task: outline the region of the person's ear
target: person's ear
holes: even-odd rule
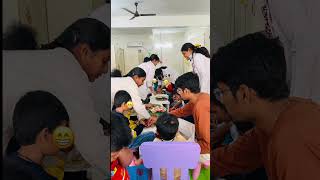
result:
[[[121,109],[122,108],[126,107],[126,103],[124,101],[121,105]]]
[[[243,84],[242,83],[239,87],[239,88],[236,94],[237,100],[241,103],[245,104],[249,104],[251,101],[252,100],[250,88],[247,86]]]
[[[82,57],[83,59],[83,57],[87,57],[90,53],[91,51],[88,45],[83,43],[79,45],[79,50]]]
[[[37,137],[39,138],[37,138],[40,142],[41,143],[47,142],[49,139],[50,138],[52,138],[52,136],[50,136],[50,133],[48,128],[45,128],[41,130]]]
[[[192,92],[188,89],[186,87],[183,91],[185,92],[183,93],[189,94]]]

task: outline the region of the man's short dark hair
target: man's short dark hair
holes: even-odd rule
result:
[[[123,118],[117,115],[112,112],[111,115],[111,152],[116,152],[122,149],[123,148],[128,147],[132,140],[132,136],[131,131],[129,127],[126,123],[126,120]]]
[[[178,131],[179,126],[179,122],[177,118],[174,116],[170,114],[164,114],[160,116],[157,121],[156,124],[157,131],[159,135],[162,140],[167,140],[165,141],[171,140],[175,138],[176,134]]]
[[[177,88],[185,89],[185,88],[189,89],[192,93],[199,93],[200,91],[199,79],[198,75],[192,72],[189,72],[184,74],[180,76],[179,76],[175,82],[176,89]]]
[[[240,38],[221,48],[218,51],[214,56],[211,68],[213,75],[214,83],[222,82],[229,86],[233,94],[235,94],[240,85],[244,84],[256,91],[259,97],[273,101],[289,97],[289,89],[286,80],[286,62],[283,48],[278,39],[269,39],[261,33],[253,33]]]
[[[120,106],[124,103],[128,103],[126,102],[131,101],[131,97],[129,93],[127,91],[122,90],[118,91],[115,95],[114,100],[114,104],[115,108],[122,107]]]
[[[65,108],[61,102],[52,94],[48,92],[42,91],[33,91],[29,92],[20,98],[15,107],[13,117],[13,123],[14,133],[17,140],[20,145],[29,145],[34,144],[37,136],[44,128],[48,128],[51,133],[56,127],[62,124],[63,121],[69,121],[69,117],[67,112]]]

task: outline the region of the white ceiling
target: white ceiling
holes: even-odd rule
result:
[[[120,34],[135,35],[152,34],[152,28],[112,28],[111,31],[111,33],[115,35]]]
[[[177,15],[210,15],[210,0],[142,0],[142,3],[139,3],[138,9],[139,13],[155,13],[162,16]],[[112,16],[130,16],[132,15],[128,13],[120,8],[127,8],[135,12],[135,8],[134,3],[138,0],[113,0],[111,3],[111,10]]]
[[[117,35],[124,35],[122,34],[131,35],[146,35],[156,33],[163,33],[165,34],[170,33],[168,34],[173,33],[185,32],[188,30],[194,29],[194,27],[179,27],[161,28],[141,27],[138,27],[140,28],[112,28],[112,34]],[[207,27],[196,27],[196,29],[199,28],[209,28]]]

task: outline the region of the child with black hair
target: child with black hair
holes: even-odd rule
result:
[[[50,93],[42,91],[34,91],[26,94],[18,101],[15,107],[13,117],[13,124],[15,137],[20,146],[18,151],[5,156],[4,161],[4,179],[17,180],[55,180],[56,178],[48,174],[42,167],[44,158],[47,156],[57,155],[59,148],[55,142],[54,131],[61,126],[67,126],[69,119],[66,109],[63,105],[55,96]]]
[[[134,140],[133,141],[129,146],[130,148],[135,149],[139,147],[143,142],[149,141],[153,141],[155,137],[155,135],[153,132],[149,132],[141,134],[141,133],[147,122],[148,121],[142,120],[137,122],[135,121],[129,120],[130,116],[130,115],[125,114],[132,109],[133,105],[130,94],[124,90],[120,90],[115,94],[113,111],[116,115],[125,120],[125,121],[127,125],[131,129]]]
[[[187,141],[187,139],[181,135],[178,131],[179,126],[179,122],[177,118],[174,116],[170,114],[165,114],[167,113],[163,114],[158,118],[158,119],[156,123],[157,133],[154,142],[167,141],[172,141],[183,142]]]
[[[172,94],[172,101],[174,101],[170,104],[170,108],[169,111],[172,111],[176,109],[180,108],[184,106],[184,102],[180,95],[177,93],[177,89],[174,89],[173,93]]]
[[[158,119],[156,123],[157,133],[156,137],[154,141],[155,142],[162,142],[166,141],[166,142],[170,141],[175,142],[185,142],[188,140],[178,132],[179,125],[179,121],[178,120],[175,116],[168,114],[162,114]],[[181,175],[181,170],[179,169],[174,169],[174,179],[180,179]],[[167,175],[167,173],[166,169],[161,168],[160,171],[161,179],[166,179]]]
[[[125,180],[129,180],[130,178],[128,172],[126,168],[130,164],[133,159],[133,152],[128,147],[132,140],[132,136],[130,128],[126,124],[124,119],[113,112],[111,115],[111,170],[110,168],[111,174],[111,180],[118,180],[120,179]]]
[[[115,114],[116,115],[126,120],[126,124],[129,126],[132,131],[133,138],[134,137],[136,137],[136,133],[134,129],[137,127],[136,123],[129,120],[129,117],[126,117],[126,113],[132,109],[133,105],[131,97],[129,93],[123,90],[119,90],[115,95],[114,100],[114,104],[113,111]]]

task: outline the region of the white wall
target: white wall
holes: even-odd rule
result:
[[[2,11],[3,29],[3,33],[12,22],[17,21],[19,20],[18,5],[18,0],[3,0],[2,3]]]
[[[231,41],[236,38],[244,35],[250,33],[260,31],[264,29],[264,20],[262,15],[261,8],[265,0],[255,0],[255,6],[251,9],[253,1],[249,0],[247,6],[241,3],[237,0],[230,1],[212,0],[211,3],[213,3],[212,8],[212,26],[213,30],[212,39],[212,49],[215,51],[221,46]]]
[[[125,68],[126,69],[122,70],[124,75],[125,74],[135,67],[138,66],[143,59],[138,59],[138,53],[140,49],[143,50],[140,52],[147,56],[148,52],[145,49],[139,48],[127,48],[127,43],[130,42],[137,42],[135,41],[143,42],[145,48],[146,47],[152,47],[152,40],[150,37],[153,35],[149,34],[140,34],[132,35],[124,33],[116,34],[112,34],[111,42],[115,49],[120,48],[124,49]],[[155,53],[151,50],[149,50],[149,53]],[[113,68],[116,65],[112,65]]]
[[[113,16],[111,20],[111,24],[112,28],[122,28],[143,27],[194,27],[209,26],[210,24],[210,15],[179,15],[181,16],[175,15],[177,16],[161,16],[139,17],[132,20],[128,20],[132,17],[130,16]]]
[[[177,71],[177,73],[182,74],[192,70],[190,63],[184,59],[181,53],[181,48],[184,43],[189,42],[194,44],[198,43],[210,50],[210,28],[206,27],[198,28],[193,27],[191,28],[184,28],[184,30],[177,30],[174,28],[166,30],[156,29],[160,31],[150,30],[145,32],[141,34],[129,34],[131,28],[128,28],[126,32],[117,33],[117,29],[112,29],[112,45],[116,48],[112,51],[114,51],[118,48],[124,49],[124,55],[125,67],[124,74],[126,73],[134,67],[138,66],[142,61],[139,57],[138,51],[140,49],[143,57],[148,56],[153,53],[157,54],[164,63],[165,65],[169,66]],[[127,42],[143,42],[144,48],[127,48]],[[171,45],[171,47],[157,47],[157,45],[163,45],[164,44]],[[112,63],[117,63],[117,60],[113,60]],[[112,67],[116,67],[116,64],[112,64]]]

